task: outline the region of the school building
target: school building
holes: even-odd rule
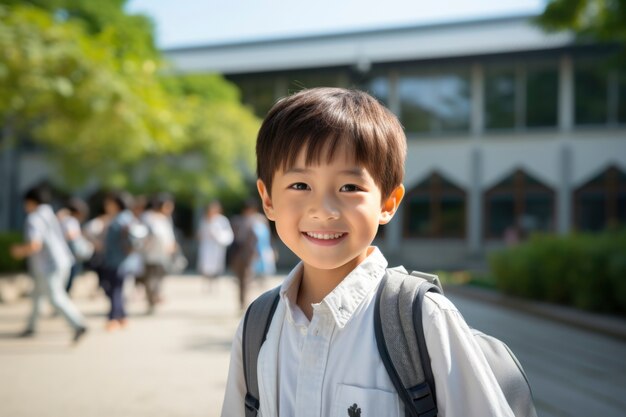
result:
[[[626,223],[626,71],[613,70],[609,58],[614,46],[577,43],[569,33],[547,34],[532,23],[532,15],[472,21],[211,45],[164,50],[176,70],[184,73],[221,72],[242,89],[243,99],[261,118],[277,99],[305,87],[328,86],[356,87],[369,91],[399,116],[409,140],[405,184],[408,193],[396,219],[382,230],[376,241],[391,261],[422,268],[452,268],[484,265],[485,254],[509,240],[536,231],[564,234],[574,231],[597,231]],[[284,250],[282,259],[288,263],[292,259]]]

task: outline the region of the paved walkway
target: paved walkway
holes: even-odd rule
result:
[[[205,282],[196,276],[171,277],[166,281],[164,290],[166,301],[153,317],[145,315],[145,300],[140,292],[133,293],[129,302],[130,324],[127,329],[108,334],[104,329],[107,300],[101,295],[91,299],[96,278],[87,274],[79,280],[75,298],[79,308],[87,315],[90,331],[77,347],[70,344],[71,332],[61,317],[50,317],[50,310],[46,310],[40,322],[38,335],[33,339],[18,339],[14,337],[25,325],[30,303],[25,300],[0,306],[0,416],[15,417],[184,417],[213,417],[219,415],[227,372],[231,339],[240,317],[235,283],[229,279],[219,280],[209,294]],[[278,282],[270,279],[252,289],[255,293]]]

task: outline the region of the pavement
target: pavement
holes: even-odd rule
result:
[[[163,288],[165,301],[153,315],[148,315],[143,291],[130,289],[128,296],[129,327],[109,333],[104,328],[109,303],[97,288],[95,275],[87,274],[77,280],[73,298],[87,319],[89,331],[77,346],[71,343],[72,332],[61,317],[53,317],[51,308],[44,309],[36,337],[25,339],[15,337],[24,329],[30,309],[30,300],[16,297],[9,303],[0,303],[0,417],[109,417],[113,416],[128,417],[217,417],[220,412],[227,375],[232,337],[242,315],[238,303],[238,294],[234,279],[224,278],[215,283],[209,291],[206,280],[198,276],[168,277]],[[251,289],[251,297],[279,283],[282,276],[256,283]]]

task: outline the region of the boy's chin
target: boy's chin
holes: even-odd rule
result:
[[[321,260],[317,259],[308,263],[306,259],[301,258],[304,264],[310,268],[322,271],[329,271],[345,270],[347,273],[359,265],[372,251],[368,249],[353,257],[349,257],[342,259],[339,258],[335,259],[325,259]]]

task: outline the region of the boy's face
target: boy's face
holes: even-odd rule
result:
[[[304,151],[300,154],[294,166],[287,171],[279,170],[275,173],[270,196],[263,182],[259,180],[257,184],[262,199],[264,211],[269,219],[275,221],[277,231],[281,239],[304,263],[305,267],[326,270],[344,269],[348,272],[364,260],[368,254],[368,248],[376,234],[379,224],[385,224],[390,221],[404,194],[404,189],[402,184],[394,190],[391,195],[383,200],[380,189],[366,168],[357,165],[347,148],[337,149],[331,163],[323,162],[319,165],[306,166]]]

